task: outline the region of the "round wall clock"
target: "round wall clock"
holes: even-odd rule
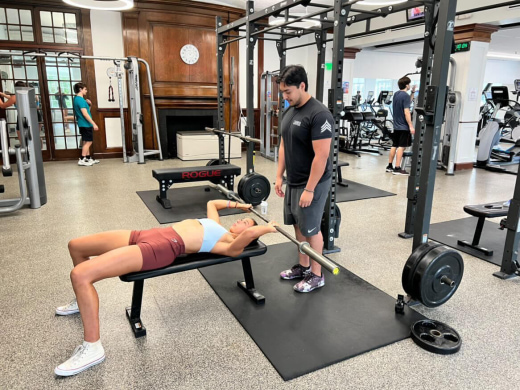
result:
[[[194,64],[198,61],[199,57],[199,52],[197,48],[193,45],[192,44],[189,44],[185,45],[181,48],[180,53],[181,58],[186,64],[190,65]]]

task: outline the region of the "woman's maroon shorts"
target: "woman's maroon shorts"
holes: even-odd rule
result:
[[[163,228],[153,228],[148,230],[132,231],[129,240],[129,245],[137,245],[141,250],[143,258],[143,265],[141,271],[157,269],[165,267],[173,263],[177,256],[183,254],[185,250],[185,246],[182,239],[173,228],[169,227]]]

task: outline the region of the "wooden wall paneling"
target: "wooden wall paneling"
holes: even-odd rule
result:
[[[187,43],[192,44],[198,48],[199,52],[199,59],[197,63],[189,66],[189,81],[216,85],[216,77],[217,71],[215,47],[216,49],[216,36],[214,28],[212,29],[200,29],[192,28],[188,30],[189,34]],[[177,51],[178,56],[179,51]]]
[[[150,42],[153,46],[152,56],[153,72],[153,82],[187,82],[192,81],[192,66],[178,60],[180,51],[183,46],[190,42],[190,30],[180,27],[169,25],[152,24],[150,33],[152,34]]]
[[[139,27],[138,22],[139,12],[125,12],[123,15],[123,36],[125,55],[130,56],[140,56],[139,37]]]

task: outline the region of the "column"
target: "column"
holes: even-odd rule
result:
[[[455,90],[461,92],[462,96],[461,116],[456,145],[455,170],[472,169],[476,157],[475,152],[475,145],[481,98],[481,93],[483,88],[488,49],[492,34],[498,30],[497,26],[482,24],[472,24],[456,27],[454,34],[455,44],[470,42],[469,51],[451,54],[457,64],[457,71],[455,80]]]
[[[354,48],[344,48],[343,75],[343,99],[344,105],[349,106],[352,104],[352,97],[357,91],[352,92],[353,85],[354,63],[357,53],[360,52],[360,49]],[[348,88],[348,92],[345,92],[345,83],[347,83]]]

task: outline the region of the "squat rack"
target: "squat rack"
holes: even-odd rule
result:
[[[41,51],[13,52],[5,52],[1,51],[0,56],[23,57],[41,57],[92,60],[96,60],[113,62],[116,67],[114,74],[118,80],[119,107],[120,109],[123,162],[137,162],[141,164],[145,163],[144,157],[158,154],[161,161],[163,158],[161,148],[161,144],[151,77],[150,67],[147,61],[141,58],[130,56],[125,58],[81,55],[75,53],[65,52],[57,54],[50,54]],[[144,64],[146,71],[152,109],[152,114],[158,146],[157,150],[144,150],[143,125],[140,92],[139,63]],[[122,82],[122,72],[121,67],[122,63],[124,68],[128,71],[129,98],[133,150],[134,156],[127,156],[125,133],[123,93]]]
[[[280,61],[280,70],[286,66],[286,51],[316,44],[318,51],[317,61],[316,98],[323,102],[326,42],[333,41],[333,51],[331,88],[328,92],[328,104],[335,122],[330,154],[333,170],[332,184],[327,201],[324,225],[328,227],[327,235],[324,239],[324,250],[330,252],[340,250],[334,247],[336,186],[336,177],[338,166],[339,124],[343,109],[342,74],[346,27],[354,23],[366,22],[366,33],[370,33],[370,20],[419,6],[425,5],[425,35],[423,57],[428,59],[425,63],[421,85],[420,101],[428,101],[423,117],[424,123],[437,131],[428,133],[429,139],[422,149],[429,149],[424,156],[433,155],[438,145],[444,110],[442,106],[446,97],[446,89],[440,87],[446,83],[453,34],[456,0],[440,0],[408,1],[397,5],[381,7],[373,10],[361,10],[351,7],[361,0],[334,0],[334,5],[313,4],[310,0],[286,0],[260,11],[254,11],[254,1],[246,1],[246,16],[224,26],[220,17],[216,18],[218,105],[218,128],[224,129],[223,68],[223,56],[227,45],[246,38],[246,92],[247,116],[246,135],[254,138],[254,109],[253,105],[254,87],[253,81],[254,71],[254,47],[258,39],[272,39],[259,37],[262,34],[274,35],[274,30],[279,30],[276,45]],[[429,222],[417,224],[416,235],[426,243],[432,203],[435,171],[422,179],[419,193],[421,200],[418,208],[423,208],[416,219]],[[318,16],[321,23],[321,27],[301,28],[293,29],[287,25]],[[291,47],[287,47],[287,40],[311,33],[315,34],[315,42]],[[314,7],[320,10],[301,17],[291,18],[288,10],[296,6]],[[285,18],[284,22],[275,26],[269,26],[259,20],[273,16],[279,17],[283,12]],[[254,145],[249,143],[247,154],[247,173],[254,171],[253,162]],[[433,64],[434,53],[430,45],[430,36],[435,32],[435,26],[439,26],[435,48],[435,53],[438,60]],[[281,125],[283,114],[282,94],[279,95],[279,124]],[[327,31],[333,27],[333,39],[325,39]],[[425,171],[432,171],[427,160],[424,165]],[[330,22],[326,15],[333,11],[333,18]],[[233,35],[243,31],[245,25],[245,35],[239,36]],[[415,25],[420,23],[414,21],[403,25]],[[414,240],[414,249],[418,246]]]

